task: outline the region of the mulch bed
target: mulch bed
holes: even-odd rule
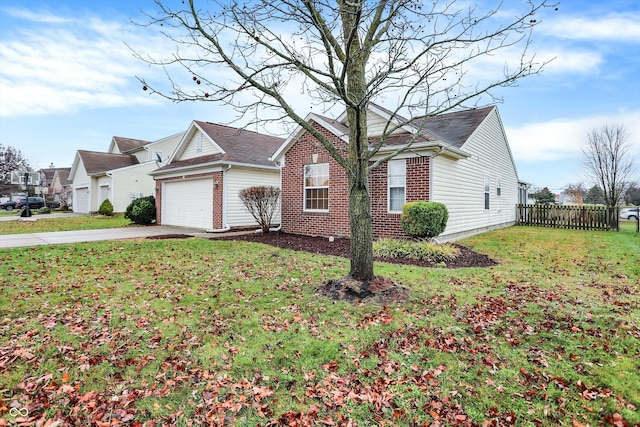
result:
[[[238,240],[268,244],[276,247],[319,254],[350,258],[350,241],[346,238],[336,238],[332,243],[326,237],[316,237],[273,232],[268,234],[253,233],[215,237],[215,239],[230,240]],[[487,256],[476,252],[464,246],[453,244],[459,249],[459,255],[454,259],[443,264],[426,261],[401,258],[385,258],[375,257],[376,261],[398,264],[413,265],[422,267],[443,268],[484,267],[496,266],[498,263]]]

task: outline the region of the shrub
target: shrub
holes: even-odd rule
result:
[[[136,199],[130,203],[125,212],[125,217],[136,224],[145,225],[150,224],[155,221],[156,215],[155,198],[152,196],[148,196]]]
[[[279,200],[281,191],[278,187],[268,186],[256,186],[243,189],[239,192],[239,196],[245,206],[258,223],[263,233],[268,233],[272,223],[275,214],[279,208]]]
[[[386,238],[375,241],[373,245],[374,255],[385,258],[403,258],[419,260],[423,260],[435,263],[450,261],[458,256],[459,252],[455,246],[448,244],[439,244],[428,241],[416,241],[402,240]]]
[[[410,202],[404,204],[401,216],[401,226],[404,232],[410,237],[419,239],[428,238],[432,238],[442,233],[446,226],[448,219],[448,211],[444,204],[437,202],[429,202],[421,201],[419,202]]]
[[[98,210],[99,215],[111,216],[113,213],[113,206],[109,199],[105,199],[101,204]]]
[[[39,208],[37,212],[41,214],[49,214],[51,213],[51,209],[48,207],[41,207],[43,208]]]

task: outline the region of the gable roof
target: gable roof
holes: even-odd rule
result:
[[[407,133],[396,133],[387,137],[381,147],[381,151],[396,149],[409,142],[417,131],[420,135],[415,139],[413,147],[434,148],[444,148],[448,154],[455,158],[463,158],[469,156],[461,148],[496,106],[490,106],[482,108],[452,112],[422,119],[409,120],[383,107],[373,103],[369,105],[371,111],[396,124],[407,122],[407,126],[403,126]],[[309,121],[313,120],[339,137],[345,139],[348,134],[348,128],[344,122],[347,114],[343,113],[338,119],[332,119],[315,114],[309,114],[305,120]],[[277,150],[271,159],[276,159],[283,155],[295,142],[298,134],[303,130],[300,126]],[[371,136],[370,141],[375,142],[376,138]]]
[[[117,145],[118,149],[121,153],[125,154],[129,152],[134,151],[142,147],[151,143],[151,142],[147,141],[129,138],[114,136],[112,141]]]
[[[97,175],[112,170],[137,164],[139,163],[138,159],[135,156],[127,154],[117,154],[91,151],[81,150],[77,151],[79,157],[83,164],[88,175]]]
[[[496,106],[489,106],[482,108],[459,111],[426,118],[422,124],[422,130],[442,141],[456,148],[461,148],[464,144]],[[418,130],[421,120],[417,120],[409,122]]]
[[[210,165],[215,163],[224,164],[240,164],[250,166],[275,167],[275,163],[269,160],[270,155],[284,142],[282,138],[208,122],[198,121],[193,121],[189,129],[184,135],[168,165],[162,167],[152,172],[154,174],[182,168],[203,165]],[[220,153],[179,160],[179,155],[184,149],[193,134],[199,130],[219,149]]]
[[[69,168],[55,168],[54,181],[56,176],[57,176],[61,186],[66,186],[72,183],[69,179],[69,174],[71,170],[70,166]]]

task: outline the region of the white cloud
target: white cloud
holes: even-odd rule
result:
[[[631,147],[631,155],[640,157],[640,111],[624,112],[577,118],[556,119],[548,122],[532,123],[517,127],[508,127],[506,131],[514,157],[522,162],[532,162],[560,160],[564,158],[574,159],[581,156],[583,145],[587,139],[588,133],[605,125],[623,125],[626,129]]]
[[[582,17],[572,17],[560,18],[546,21],[540,30],[556,37],[577,40],[601,40],[618,41],[636,43],[640,42],[640,13],[633,14],[629,13],[624,15],[618,14],[613,14],[600,18],[593,19]]]
[[[4,117],[15,117],[34,114],[67,113],[86,108],[92,108],[154,104],[159,102],[158,98],[148,96],[142,92],[135,75],[143,70],[148,73],[142,62],[134,58],[131,52],[124,42],[128,41],[143,46],[153,46],[163,41],[148,37],[144,38],[134,32],[135,28],[127,28],[116,22],[84,17],[72,19],[50,15],[38,15],[27,11],[12,9],[12,16],[38,22],[24,27],[24,21],[19,21],[23,26],[3,32],[2,48],[0,52],[0,62],[4,65],[0,70],[0,90],[3,100],[0,106],[0,114]]]

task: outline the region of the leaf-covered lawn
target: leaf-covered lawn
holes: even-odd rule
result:
[[[346,273],[348,260],[283,250],[260,244],[200,239],[124,241],[41,247],[0,251],[0,425],[158,426],[237,425],[289,426],[555,425],[632,425],[640,422],[640,239],[634,233],[605,233],[514,227],[471,238],[464,243],[501,261],[500,265],[485,269],[431,269],[385,264],[377,265],[375,272],[411,289],[410,303],[389,307],[333,301],[315,294],[315,287]]]
[[[6,221],[0,221],[0,235],[7,234],[15,234],[36,233],[62,231],[79,230],[101,229],[133,226],[130,220],[124,218],[124,215],[104,216],[74,215],[69,213],[67,217],[51,217],[47,214],[36,214],[32,216],[30,221],[22,221],[18,220]],[[8,213],[2,213],[2,217],[13,216],[19,217],[19,213],[15,211]]]

